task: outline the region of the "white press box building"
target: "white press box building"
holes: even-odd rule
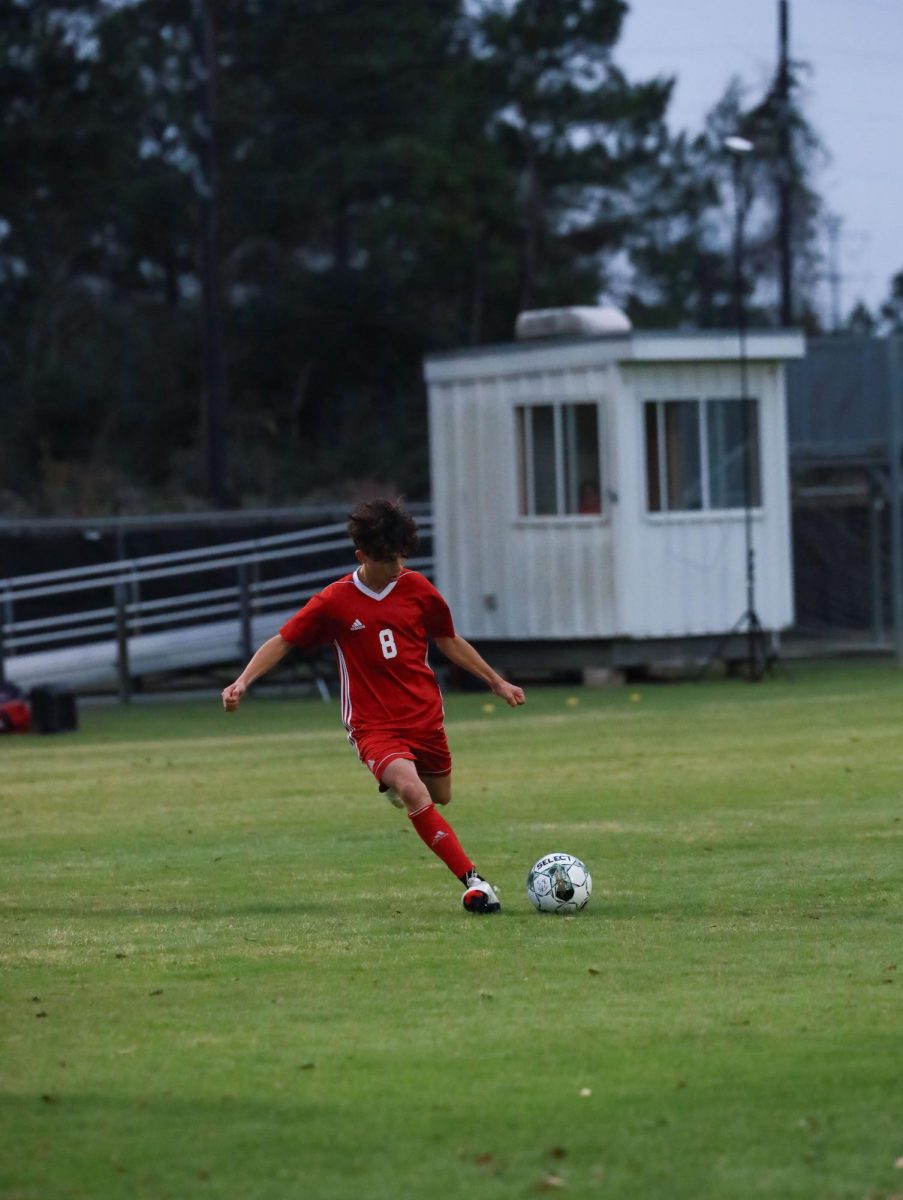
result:
[[[427,359],[436,582],[452,606],[460,632],[502,654],[500,662],[517,661],[516,646],[545,646],[549,663],[581,666],[643,663],[696,639],[726,634],[747,611],[746,522],[749,513],[755,559],[755,609],[764,629],[779,632],[793,621],[790,514],[784,361],[804,353],[804,339],[797,331],[748,332],[742,361],[738,333],[636,333],[617,309],[554,309],[520,315],[517,343],[434,354]],[[748,423],[753,436],[748,507],[744,463],[744,431]],[[749,404],[743,412],[741,377],[745,369]]]

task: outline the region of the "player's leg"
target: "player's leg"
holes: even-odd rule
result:
[[[406,745],[413,755],[418,775],[424,783],[434,804],[444,806],[451,802],[451,757],[443,729],[439,729],[430,733],[424,741],[419,738],[406,739]],[[402,809],[405,805],[399,793],[383,777],[379,783],[379,790],[393,806]]]
[[[382,772],[380,780],[394,790],[402,800],[413,827],[426,846],[444,862],[465,886],[464,906],[468,911],[480,913],[498,912],[501,906],[493,889],[478,873],[472,861],[462,848],[454,831],[436,807],[427,784],[418,774],[414,763],[410,759],[396,758],[389,763]],[[446,791],[440,793],[450,798],[450,783]]]
[[[416,767],[435,804],[447,805],[451,799],[451,782],[452,760],[444,729],[439,727],[412,740],[410,748],[414,754]],[[466,889],[463,898],[463,905],[468,911],[479,913],[499,911],[501,906],[494,889],[474,868],[465,876],[461,877]]]
[[[434,803],[444,806],[450,803],[452,794],[451,783],[452,759],[444,729],[441,727],[412,736],[408,741],[418,773],[427,788]]]
[[[445,806],[450,803],[451,793],[450,776],[435,777],[421,774],[422,779],[434,804]],[[379,783],[379,790],[394,807],[401,809],[405,807],[404,803],[396,790],[385,783]]]
[[[415,830],[422,840],[449,868],[463,882],[475,869],[472,861],[464,851],[451,827],[435,806],[427,786],[420,777],[413,761],[397,757],[385,766],[380,778],[380,783],[388,785],[400,798]]]
[[[410,759],[398,757],[391,760],[383,769],[379,778],[380,789],[385,788],[395,793],[401,801],[409,816],[432,802],[430,792],[418,773],[414,762]]]
[[[451,774],[438,776],[421,773],[421,778],[427,789],[434,804],[445,806],[451,802]]]

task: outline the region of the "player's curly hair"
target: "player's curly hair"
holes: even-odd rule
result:
[[[400,502],[387,499],[376,499],[359,503],[348,516],[348,532],[355,547],[374,560],[383,561],[410,557],[418,545],[418,533],[416,523],[411,515],[405,511]]]

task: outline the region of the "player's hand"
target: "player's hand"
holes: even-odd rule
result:
[[[506,681],[503,680],[492,687],[492,691],[507,703],[510,707],[516,707],[525,703],[526,699],[523,689]]]
[[[227,712],[232,712],[236,711],[243,696],[247,689],[246,684],[236,681],[225,688],[222,693],[223,706]]]

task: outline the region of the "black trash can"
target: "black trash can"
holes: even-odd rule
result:
[[[76,697],[72,691],[49,686],[32,688],[29,698],[32,716],[32,728],[34,732],[45,734],[75,731],[78,725]]]

